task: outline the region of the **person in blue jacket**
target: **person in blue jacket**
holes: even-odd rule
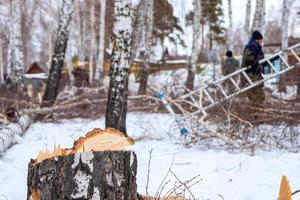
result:
[[[242,59],[242,67],[249,67],[246,71],[246,72],[251,79],[253,81],[262,80],[263,66],[258,62],[264,58],[264,54],[262,48],[264,44],[263,35],[257,30],[252,33],[252,36],[247,45],[245,46]],[[264,102],[265,98],[265,94],[263,89],[263,85],[259,85],[248,91],[247,92],[247,96],[249,100],[255,103],[259,103],[261,104]],[[242,84],[246,84],[248,82],[244,79],[242,79]]]

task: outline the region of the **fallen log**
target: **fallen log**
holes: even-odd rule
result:
[[[128,146],[130,146],[135,142],[130,138],[126,137],[120,132],[114,129],[109,128],[105,130],[95,129],[84,136],[75,141],[73,147],[69,149],[62,149],[58,146],[50,153],[48,150],[39,152],[37,158],[31,160],[28,166],[27,187],[28,185],[27,199],[36,200],[90,199],[109,200],[124,199],[137,200],[137,194],[136,176],[137,168],[137,161],[136,154],[132,151],[127,151]]]
[[[2,155],[5,151],[6,150],[17,142],[17,137],[22,136],[32,123],[32,116],[31,116],[28,114],[21,114],[16,120],[15,122],[12,122],[0,129],[0,155]]]

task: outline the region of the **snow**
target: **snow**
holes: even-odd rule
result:
[[[37,73],[33,74],[25,74],[25,78],[30,79],[47,79],[48,77],[49,76],[45,73]]]
[[[299,169],[300,165],[299,154],[277,152],[273,151],[269,152],[259,152],[255,155],[250,155],[243,153],[232,154],[224,151],[204,150],[194,147],[188,149],[183,146],[179,137],[179,132],[172,130],[172,125],[174,121],[173,117],[167,114],[155,114],[129,113],[127,122],[128,134],[136,140],[134,147],[138,160],[138,168],[137,181],[139,193],[145,194],[148,166],[149,151],[153,148],[150,170],[149,190],[150,194],[155,194],[170,166],[173,159],[174,159],[172,170],[178,178],[184,181],[192,178],[199,174],[202,180],[191,188],[194,195],[197,199],[222,199],[221,196],[225,199],[238,200],[247,200],[276,199],[278,193],[280,180],[282,175],[288,176],[293,192],[300,187],[300,178]],[[17,200],[26,199],[26,186],[27,166],[30,159],[36,157],[39,150],[46,147],[51,148],[55,143],[60,144],[64,147],[70,147],[78,137],[96,127],[104,128],[104,118],[94,120],[80,119],[64,120],[59,123],[35,123],[26,133],[24,137],[17,139],[19,143],[7,151],[0,159],[0,199]],[[170,173],[165,180],[170,180],[161,194],[165,194],[170,187],[174,186],[175,182],[175,178]]]

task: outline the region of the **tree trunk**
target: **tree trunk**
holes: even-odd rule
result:
[[[188,90],[190,90],[190,91],[194,89],[194,79],[195,75],[193,71],[190,69],[192,68],[190,63],[188,66],[188,73],[186,83],[185,85]]]
[[[146,0],[145,4],[146,20],[147,20],[146,31],[145,43],[146,45],[144,59],[145,57],[145,65],[142,66],[146,69],[142,69],[143,71],[141,78],[141,83],[139,87],[139,92],[137,92],[141,95],[143,95],[147,93],[148,78],[150,70],[150,63],[152,52],[153,36],[154,16],[154,0]]]
[[[245,23],[244,29],[247,34],[249,34],[250,30],[250,26],[251,12],[251,0],[247,0],[246,12]]]
[[[100,3],[100,19],[99,36],[99,51],[98,55],[96,71],[95,76],[95,80],[99,81],[100,79],[100,74],[103,73],[104,60],[105,46],[105,25],[106,7],[106,0],[102,0]]]
[[[3,59],[3,53],[2,48],[3,50],[3,44],[1,38],[0,40],[0,84],[4,83],[4,74]]]
[[[77,41],[78,57],[79,61],[83,61],[84,59],[84,44],[83,46],[84,40],[84,35],[85,35],[83,31],[83,27],[84,21],[82,14],[81,16],[81,11],[80,6],[81,2],[77,1],[76,4],[76,22],[78,34],[78,43]]]
[[[27,199],[38,200],[52,200],[75,199],[120,200],[137,200],[137,187],[136,183],[137,163],[136,154],[131,151],[96,151],[94,152],[85,152],[56,157],[47,159],[35,165],[35,160],[31,160],[28,167],[27,187],[28,185]]]
[[[200,20],[201,12],[201,4],[200,0],[194,0],[194,8],[193,27],[193,34],[192,51],[189,65],[188,66],[188,74],[186,82],[186,86],[189,90],[193,90],[194,78],[194,72],[195,72],[198,59],[199,51],[199,46],[198,42],[200,37],[200,28],[201,24]]]
[[[126,134],[126,118],[127,108],[128,86],[128,82],[131,52],[132,26],[132,16],[131,18],[132,11],[131,4],[131,0],[114,0],[115,7],[114,9],[115,15],[114,19],[113,38],[114,45],[112,54],[111,58],[110,73],[110,79],[108,99],[106,113],[106,127],[115,128]]]
[[[145,27],[146,23],[145,4],[145,0],[143,0],[139,6],[135,11],[134,9],[134,23],[132,39],[132,52],[131,61],[132,61],[137,58],[138,54],[140,49],[139,48],[140,46],[145,47]]]
[[[47,82],[47,84],[45,92],[43,99],[42,106],[52,106],[56,99],[58,93],[58,89],[61,76],[62,69],[64,64],[65,55],[68,41],[69,37],[70,28],[70,24],[73,11],[73,1],[75,0],[63,0],[62,3],[62,7],[60,13],[60,18],[57,36],[55,46],[54,53],[52,59],[50,73]]]
[[[283,0],[282,17],[281,25],[282,33],[282,37],[281,42],[282,40],[282,44],[281,48],[283,49],[287,49],[288,47],[288,39],[289,33],[288,35],[289,29],[289,16],[290,12],[289,7],[290,6],[288,0]],[[287,54],[284,54],[284,57],[287,61],[288,56]]]
[[[17,117],[17,120],[18,121],[9,123],[9,124],[1,129],[0,130],[0,155],[1,155],[9,148],[14,144],[17,143],[17,137],[23,135],[27,129],[28,129],[32,122],[33,121],[31,116],[27,114],[23,114],[19,117]]]
[[[150,71],[150,67],[147,67],[149,68],[143,66],[141,70],[141,77],[140,84],[138,92],[139,95],[147,94],[148,79]]]
[[[229,23],[228,38],[227,42],[229,50],[233,51],[233,26],[232,11],[232,0],[228,0],[228,11]]]
[[[20,83],[24,77],[25,69],[23,59],[23,49],[22,45],[21,28],[21,1],[19,0],[12,0],[10,5],[11,7],[11,23],[10,27],[11,29],[9,37],[10,37],[9,57],[8,64],[8,68],[10,68],[10,74],[9,75],[14,83]]]
[[[254,16],[252,28],[252,32],[256,30],[258,30],[262,32],[264,32],[265,18],[265,0],[256,0],[256,6]]]
[[[89,58],[89,84],[91,85],[93,81],[94,73],[93,63],[94,59],[95,47],[95,30],[94,26],[95,22],[95,5],[92,1],[91,3],[90,11],[90,22],[89,20],[90,26],[90,41]]]

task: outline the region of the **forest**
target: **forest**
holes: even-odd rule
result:
[[[267,199],[290,200],[300,198],[299,152],[300,146],[300,1],[296,0],[0,0],[0,200],[58,200],[63,199],[124,200],[225,200]]]

